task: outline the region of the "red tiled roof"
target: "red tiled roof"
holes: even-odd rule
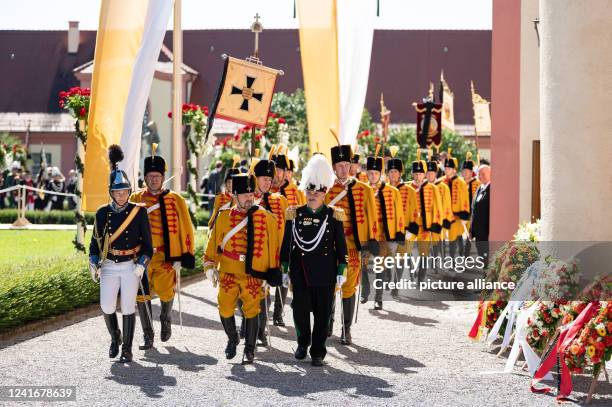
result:
[[[375,30],[366,107],[378,120],[380,93],[384,92],[386,105],[392,112],[392,122],[414,122],[415,116],[411,103],[427,95],[429,80],[437,85],[441,69],[455,96],[455,119],[457,123],[473,123],[469,82],[472,78],[480,95],[490,100],[491,56],[491,31],[471,30]],[[79,84],[71,70],[92,60],[95,46],[95,31],[80,31],[81,41],[78,54],[69,56],[66,52],[67,31],[0,31],[0,112],[59,112],[57,92]],[[191,102],[211,105],[221,73],[223,62],[220,56],[225,53],[237,57],[246,57],[251,53],[253,45],[252,33],[247,30],[184,30],[184,62],[199,73],[193,84]],[[277,83],[277,90],[291,92],[303,86],[299,48],[298,30],[265,30],[260,37],[260,57],[266,65],[284,70],[285,74]],[[168,31],[164,43],[172,49],[172,33]]]

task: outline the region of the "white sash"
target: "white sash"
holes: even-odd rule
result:
[[[232,202],[232,200],[230,200],[220,207],[218,211],[224,210],[229,208]]]
[[[221,244],[221,250],[223,250],[227,243],[231,238],[233,236],[246,226],[248,221],[248,217],[247,215],[244,219],[228,232],[224,237]]]
[[[347,195],[347,189],[345,189],[342,191],[334,198],[329,202],[328,206],[332,206],[334,205]]]
[[[158,203],[155,204],[147,208],[147,213],[149,214],[157,209],[161,208],[160,207],[160,204]]]

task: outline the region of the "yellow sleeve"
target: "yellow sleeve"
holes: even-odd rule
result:
[[[304,191],[297,189],[297,193],[299,204],[299,206],[305,205],[306,203],[306,199]]]
[[[223,227],[224,219],[223,213],[221,213],[213,228],[209,231],[209,235],[207,245],[204,256],[204,268],[217,267],[219,260],[220,255],[217,250],[217,249],[221,242],[221,233],[219,229]]]
[[[175,193],[175,199],[179,216],[179,234],[181,241],[181,251],[180,255],[187,253],[194,255],[195,253],[195,237],[194,228],[188,208],[185,199],[179,195]]]
[[[220,201],[219,196],[218,194],[214,201],[214,205],[208,223],[208,225],[209,229],[212,225],[212,221],[213,222],[218,212],[220,205]]]
[[[365,191],[365,202],[366,216],[368,225],[369,237],[365,240],[376,239],[376,231],[378,219],[378,215],[376,209],[374,193],[371,187],[367,185],[363,184]]]
[[[468,187],[464,180],[463,182],[459,182],[459,194],[460,206],[459,213],[460,213],[459,217],[463,220],[469,220],[470,207],[468,191]]]
[[[142,199],[142,192],[136,192],[132,194],[129,199],[129,202],[134,203],[140,203]]]
[[[403,204],[402,204],[400,192],[395,187],[393,190],[393,197],[394,205],[396,212],[396,226],[395,224],[396,233],[400,233],[404,234],[406,227],[404,211]]]
[[[285,223],[286,219],[283,219],[283,221],[280,227],[280,230],[277,228],[274,229],[274,232],[278,234],[278,244],[279,256],[280,254],[280,249],[282,246],[282,242],[284,237],[284,233]],[[283,196],[279,194],[280,198],[280,207],[282,212],[280,213],[285,214],[288,207],[288,200]],[[283,218],[285,218],[285,215],[283,215]]]
[[[416,225],[417,220],[415,215],[416,213],[417,202],[416,201],[416,191],[412,190],[409,192],[408,207],[409,205],[407,221],[407,226],[411,224],[411,223],[415,223]]]
[[[442,200],[441,193],[442,192],[439,188],[432,184],[434,192],[434,197],[433,216],[435,223],[437,223],[441,226],[443,225],[444,215]]]
[[[269,269],[278,268],[280,263],[280,253],[279,238],[273,238],[278,232],[276,220],[274,216],[270,213],[266,211],[266,215],[267,231],[266,237],[268,244],[268,249]]]

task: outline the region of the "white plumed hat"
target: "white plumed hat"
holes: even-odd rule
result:
[[[304,190],[310,189],[308,190],[326,191],[331,187],[332,187],[335,181],[335,176],[331,166],[324,155],[320,154],[314,154],[310,159],[302,171],[302,176],[299,189]]]

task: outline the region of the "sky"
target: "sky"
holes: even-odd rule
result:
[[[459,29],[490,30],[492,25],[492,0],[380,0],[380,17],[376,18],[375,28],[382,29]],[[183,5],[182,20],[183,29],[248,29],[255,14],[259,12],[264,29],[285,28],[298,28],[298,19],[293,19],[294,0],[182,0]],[[78,21],[81,30],[97,30],[99,10],[101,0],[0,0],[0,30],[66,30],[70,20]],[[372,4],[372,14],[376,14],[376,0],[370,0]],[[132,1],[130,0],[112,0],[116,1]]]

